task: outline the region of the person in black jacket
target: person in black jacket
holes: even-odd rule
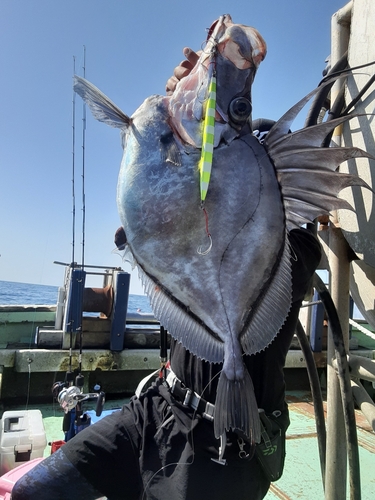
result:
[[[253,381],[257,403],[261,412],[265,439],[275,439],[279,453],[278,460],[269,467],[261,452],[253,449],[243,436],[230,431],[224,444],[214,437],[212,412],[221,365],[208,363],[195,357],[180,344],[172,339],[170,353],[170,366],[143,395],[132,398],[129,404],[79,433],[55,453],[43,461],[17,482],[12,493],[13,500],[79,498],[83,500],[95,499],[104,495],[110,499],[206,500],[211,499],[261,500],[267,494],[271,480],[280,476],[283,468],[285,433],[289,423],[283,370],[287,353],[293,337],[301,304],[321,256],[321,248],[315,236],[307,229],[296,229],[288,233],[292,251],[293,304],[285,323],[273,342],[263,352],[250,356],[244,355],[244,361]],[[188,73],[195,62],[197,54],[189,49],[184,49],[186,60],[175,69],[174,76],[167,81],[167,93],[173,92],[176,82]]]

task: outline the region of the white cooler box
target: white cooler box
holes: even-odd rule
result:
[[[1,420],[0,437],[0,475],[4,474],[10,470],[30,460],[43,457],[44,452],[47,442],[42,416],[40,410],[29,410],[25,411],[5,411]]]

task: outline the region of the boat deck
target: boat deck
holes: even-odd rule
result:
[[[59,404],[30,404],[25,408],[24,399],[50,396],[52,384],[57,380],[63,379],[71,361],[73,369],[78,365],[78,350],[74,350],[70,361],[68,350],[54,347],[42,348],[35,345],[30,348],[30,339],[34,338],[35,327],[34,318],[30,324],[15,316],[14,325],[8,317],[3,317],[0,347],[0,387],[2,403],[1,410],[20,410],[37,408],[42,411],[47,437],[47,442],[58,441],[65,437],[62,431],[63,413]],[[287,433],[286,451],[287,453],[284,474],[280,480],[272,484],[265,500],[324,500],[324,495],[320,471],[320,464],[313,406],[309,392],[300,390],[309,386],[304,356],[297,343],[288,353],[285,372],[291,423]],[[85,376],[84,392],[88,392],[98,383],[113,397],[121,391],[128,394],[133,393],[140,379],[148,373],[160,367],[160,350],[154,347],[141,348],[138,341],[137,346],[117,352],[110,351],[107,346],[86,347],[81,355],[82,371]],[[357,409],[356,414],[360,457],[362,500],[374,499],[375,483],[375,476],[373,472],[375,463],[375,434],[361,413]],[[354,327],[350,346],[351,354],[375,360],[375,334],[366,335]],[[322,351],[314,353],[315,362],[319,372],[321,386],[325,388],[326,376],[326,353],[323,339]],[[126,400],[106,400],[105,411],[107,412],[120,407]],[[371,396],[374,399],[374,389],[368,381]],[[44,455],[50,455],[50,449],[47,445]],[[96,418],[94,411],[90,411],[93,422]],[[85,403],[84,410],[90,410],[89,403]],[[19,329],[20,323],[23,328],[28,328],[27,332]],[[14,314],[19,314],[18,309]]]
[[[280,480],[272,484],[266,500],[324,500],[324,494],[321,477],[316,428],[315,426],[314,409],[309,393],[287,392],[287,399],[289,404],[291,424],[287,433],[285,470]],[[375,434],[360,411],[356,409],[356,418],[360,460],[362,500],[370,500],[374,499],[375,483],[374,467],[375,463]],[[349,498],[349,487],[347,487],[347,498]]]
[[[324,495],[320,472],[320,467],[317,438],[313,406],[310,393],[302,391],[288,391],[287,395],[290,411],[291,424],[287,432],[286,453],[286,462],[283,476],[280,480],[272,484],[265,500],[324,500]],[[375,463],[375,434],[359,410],[356,410],[357,428],[361,470],[361,480],[362,500],[370,500],[374,499],[375,483],[374,467]],[[58,404],[29,405],[28,409],[38,408],[42,411],[47,438],[47,442],[63,439],[62,424],[62,411]],[[108,400],[105,405],[105,412],[111,412],[127,401],[123,400]],[[51,453],[48,445],[43,455],[47,456]],[[92,421],[96,421],[94,411],[90,411]],[[91,408],[87,403],[87,409]]]

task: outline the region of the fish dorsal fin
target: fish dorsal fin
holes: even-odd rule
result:
[[[145,293],[149,297],[154,315],[166,329],[173,332],[173,337],[183,345],[188,350],[202,359],[210,362],[217,363],[222,362],[224,358],[224,343],[208,331],[207,327],[191,314],[184,305],[177,301],[158,283],[152,278],[138,265],[139,275],[144,288]]]
[[[352,209],[351,205],[338,197],[339,192],[346,187],[359,186],[371,189],[360,177],[349,174],[343,174],[336,171],[340,164],[347,160],[361,157],[374,158],[370,154],[356,147],[322,147],[323,142],[327,136],[337,126],[355,117],[362,116],[353,113],[303,128],[291,133],[289,129],[294,119],[308,101],[324,86],[332,84],[332,79],[311,92],[294,106],[277,122],[272,127],[266,136],[264,144],[268,154],[274,165],[280,186],[284,204],[287,230],[298,228],[308,222],[313,222],[319,215],[325,215],[336,209]]]
[[[266,288],[265,292],[260,291],[260,295],[259,299],[250,312],[248,323],[241,337],[241,344],[245,353],[250,355],[259,352],[272,342],[280,330],[288,315],[291,306],[292,298],[291,254],[288,235],[286,232],[284,246],[276,270]]]
[[[268,147],[271,143],[275,143],[279,139],[287,134],[290,129],[292,124],[300,112],[310,100],[315,95],[323,89],[328,86],[332,86],[337,79],[343,78],[347,75],[343,75],[338,75],[328,79],[328,80],[320,83],[320,85],[310,92],[287,111],[275,124],[267,135],[265,142],[265,146]]]
[[[328,169],[332,171],[336,170],[338,165],[347,160],[359,157],[365,157],[372,158],[372,156],[366,152],[356,147],[332,147],[328,148],[306,147],[302,147],[298,149],[287,150],[283,152],[279,152],[274,159],[274,163],[278,171],[283,170],[298,168],[302,165],[304,169],[315,169],[324,170]]]
[[[124,113],[103,93],[95,86],[85,79],[77,76],[74,76],[74,91],[79,95],[89,107],[94,117],[98,120],[116,128],[124,128],[131,124],[131,119]]]
[[[324,140],[331,131],[346,121],[350,120],[355,115],[347,115],[329,121],[307,127],[285,135],[276,141],[267,141],[267,148],[270,155],[276,158],[279,153],[286,151],[291,151],[292,148],[313,147],[321,147]]]

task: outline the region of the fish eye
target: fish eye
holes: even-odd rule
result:
[[[160,136],[160,143],[164,145],[169,144],[173,139],[173,134],[172,132],[168,132],[163,134]]]
[[[247,121],[252,111],[252,106],[250,101],[244,97],[239,97],[232,100],[229,105],[229,116],[232,121],[236,123],[243,124]]]

